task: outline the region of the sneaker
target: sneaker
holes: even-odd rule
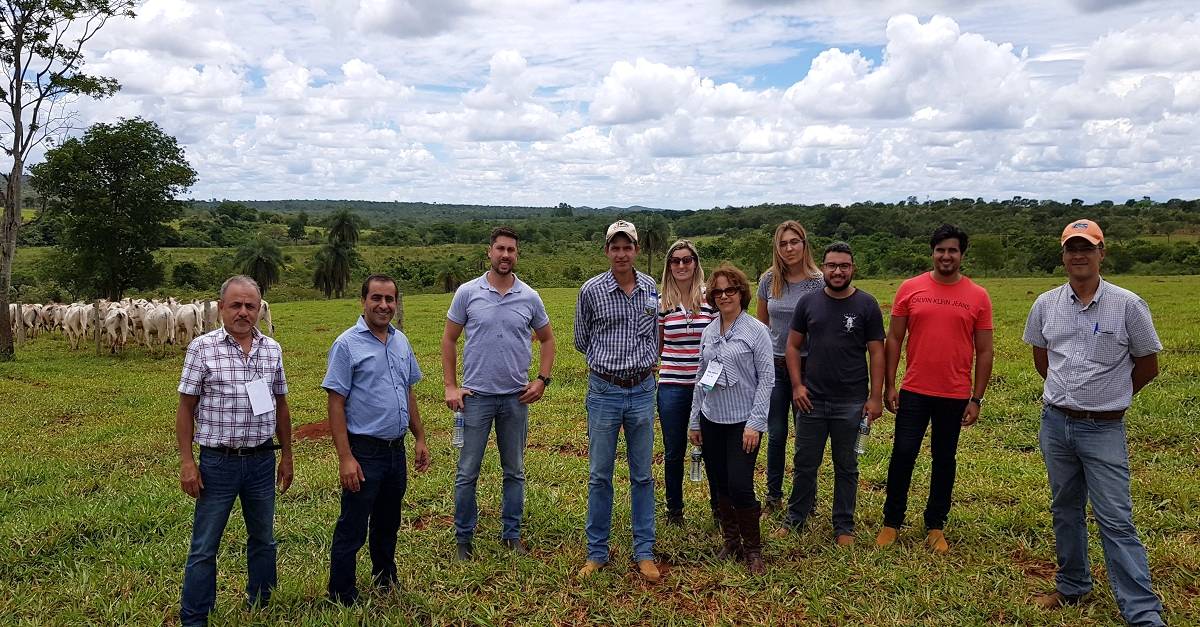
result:
[[[935,553],[942,555],[947,554],[949,550],[948,543],[941,529],[933,529],[928,532],[926,543],[929,548]]]
[[[848,547],[853,545],[855,540],[854,536],[850,534],[839,534],[836,539],[836,545],[840,547]]]
[[[470,561],[473,556],[473,546],[471,542],[459,542],[457,545],[457,561]]]
[[[577,573],[577,578],[584,579],[589,577],[597,571],[604,567],[605,564],[591,560],[587,560]]]
[[[669,511],[665,520],[666,524],[674,526],[683,526],[684,522],[684,516],[682,511]]]
[[[502,539],[501,544],[515,554],[526,556],[530,554],[527,548],[521,540],[515,538],[513,539]]]
[[[649,559],[638,560],[638,568],[640,573],[644,579],[651,583],[655,583],[659,581],[661,577],[661,574],[654,561]]]
[[[884,526],[876,537],[875,544],[878,549],[892,545],[898,539],[898,529],[893,527]]]
[[[1073,605],[1079,602],[1082,596],[1076,596],[1066,595],[1056,590],[1050,593],[1037,595],[1033,600],[1033,604],[1040,609],[1045,610],[1055,610],[1067,605]]]

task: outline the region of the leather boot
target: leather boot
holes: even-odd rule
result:
[[[722,560],[731,559],[738,559],[742,554],[742,540],[739,530],[739,521],[731,501],[727,498],[722,498],[718,501],[717,514],[723,538],[723,546],[717,557]]]
[[[750,574],[762,574],[765,570],[762,554],[762,545],[760,524],[761,508],[757,504],[751,507],[737,510],[738,525],[741,537],[745,563]]]

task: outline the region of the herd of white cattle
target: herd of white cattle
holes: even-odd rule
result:
[[[26,339],[36,338],[39,334],[61,332],[67,337],[73,351],[99,331],[101,341],[113,354],[120,352],[130,340],[154,350],[164,350],[170,345],[186,347],[192,339],[221,325],[215,301],[193,301],[189,303],[178,303],[173,297],[165,300],[125,299],[115,302],[102,300],[97,303],[75,303],[21,304],[18,316],[18,304],[8,305],[14,336],[22,332]],[[260,322],[266,333],[273,336],[275,332],[268,302],[263,299],[260,310]]]

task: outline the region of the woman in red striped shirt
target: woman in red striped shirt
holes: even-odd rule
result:
[[[699,376],[700,338],[703,330],[717,315],[717,311],[705,302],[703,292],[704,274],[694,243],[680,239],[669,248],[664,265],[659,310],[660,363],[657,402],[663,440],[665,491],[668,514],[666,523],[678,525],[683,523],[683,477],[687,446],[687,431],[694,386]],[[710,507],[716,502],[710,493]]]

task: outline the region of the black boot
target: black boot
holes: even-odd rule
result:
[[[736,514],[742,545],[745,563],[750,574],[762,574],[765,569],[762,554],[762,545],[760,525],[761,509],[756,503],[753,507],[736,510]]]
[[[742,540],[739,530],[739,522],[731,501],[727,498],[722,498],[718,501],[717,510],[717,515],[723,538],[723,546],[717,557],[722,560],[731,559],[738,559],[742,553]]]

